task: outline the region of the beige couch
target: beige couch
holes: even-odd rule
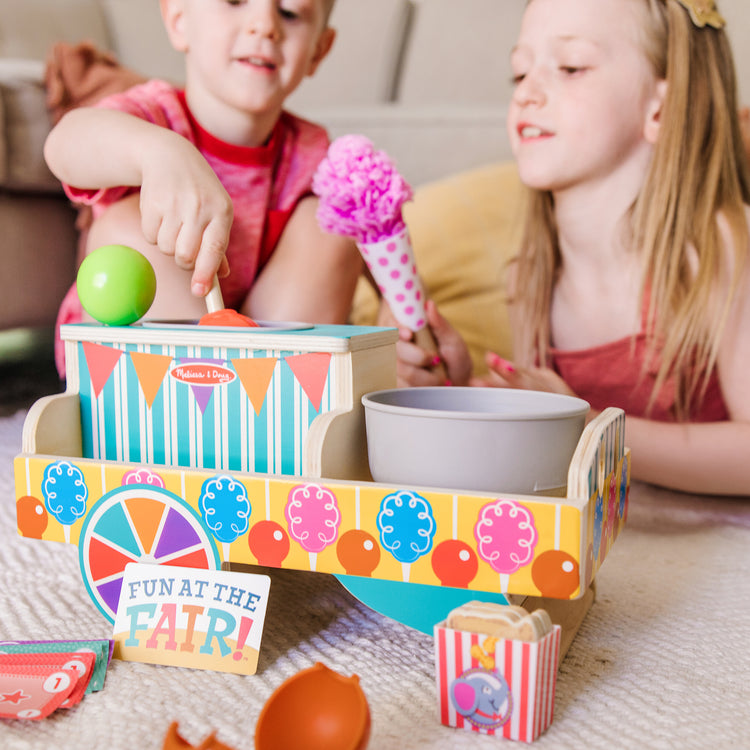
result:
[[[508,56],[526,0],[337,0],[332,23],[340,30],[336,45],[316,77],[304,83],[289,103],[291,109],[325,124],[333,137],[346,133],[365,133],[395,158],[404,176],[416,186],[510,158],[504,131],[504,114],[510,91]],[[179,81],[182,71],[181,57],[169,47],[159,17],[157,0],[3,0],[0,15],[0,280],[0,330],[21,326],[51,326],[62,295],[75,276],[75,238],[74,213],[42,160],[42,143],[49,128],[43,82],[44,62],[54,42],[91,40],[101,48],[113,51],[123,64],[143,74]],[[448,237],[447,226],[465,226],[480,217],[486,250],[492,255],[513,233],[514,212],[502,212],[502,205],[513,205],[517,197],[503,194],[506,173],[480,170],[476,189],[487,190],[488,205],[475,210],[465,181],[459,194],[451,184],[417,191],[410,222],[427,287],[460,318],[476,317],[460,303],[475,292],[473,283],[450,283],[447,279],[459,268],[483,267],[455,260],[465,252],[464,242],[452,239],[445,259],[429,238]],[[750,102],[750,42],[748,0],[722,0],[737,53],[743,101]],[[440,211],[432,209],[429,196],[440,196]],[[453,193],[456,201],[444,206],[446,193]]]

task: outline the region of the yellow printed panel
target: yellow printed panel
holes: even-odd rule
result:
[[[587,504],[567,503],[564,499],[460,493],[438,490],[404,489],[368,483],[245,474],[228,475],[204,470],[132,465],[92,460],[20,455],[16,460],[17,494],[33,496],[48,518],[44,532],[32,531],[29,512],[19,513],[19,532],[50,540],[79,543],[86,516],[106,493],[109,501],[127,486],[131,504],[134,490],[140,487],[157,487],[193,508],[224,561],[467,588],[471,590],[575,598],[581,590],[581,576],[587,572],[581,556],[584,529],[592,535],[594,500]]]

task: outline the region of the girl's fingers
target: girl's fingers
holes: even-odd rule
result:
[[[442,380],[432,372],[420,367],[411,367],[400,361],[397,365],[397,385],[400,387],[417,387],[438,386],[443,384]]]
[[[493,352],[488,352],[486,359],[488,365],[492,370],[501,374],[504,376],[516,374],[516,367],[509,361],[501,357],[497,354]]]
[[[433,362],[431,356],[418,346],[407,340],[402,339],[396,342],[397,359],[406,365],[415,368],[424,368],[432,366]]]
[[[493,352],[489,352],[486,357],[486,361],[490,369],[491,376],[498,378],[503,387],[521,388],[524,387],[524,372],[520,371],[512,363]]]
[[[472,378],[470,382],[473,385],[482,385],[486,387],[513,388],[514,384],[510,382],[497,373],[491,372],[486,376],[479,378]]]

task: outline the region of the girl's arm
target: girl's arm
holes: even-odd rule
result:
[[[626,444],[632,451],[632,474],[634,478],[678,490],[703,494],[750,495],[750,259],[746,263],[730,310],[719,351],[717,367],[723,396],[730,416],[729,421],[712,423],[668,423],[626,416]],[[557,374],[547,368],[523,368],[490,353],[486,357],[491,374],[479,384],[507,387],[539,389],[572,394],[570,388]]]
[[[722,392],[730,417],[728,422],[705,424],[667,425],[632,419],[626,429],[633,448],[633,464],[640,463],[639,474],[645,479],[688,491],[721,494],[750,495],[750,248],[745,249],[746,260],[727,320],[719,350],[717,368]],[[719,219],[728,248],[732,243],[725,223]],[[728,255],[728,269],[733,270],[735,261]],[[746,217],[750,219],[750,212],[746,211]],[[729,280],[725,292],[729,292]]]
[[[147,241],[158,246],[160,251],[173,257],[180,268],[193,269],[191,287],[194,294],[202,297],[210,290],[213,278],[219,269],[226,271],[225,253],[233,216],[231,200],[210,166],[191,143],[176,133],[121,111],[93,108],[78,108],[65,115],[50,133],[45,144],[44,155],[51,170],[61,181],[79,188],[94,189],[122,186],[140,187],[141,228]]]
[[[625,423],[625,444],[631,449],[633,478],[677,490],[701,494],[750,495],[750,417],[733,412],[730,405],[731,421],[711,423],[669,423],[628,416]],[[547,368],[522,368],[491,353],[486,356],[490,374],[483,378],[475,378],[471,384],[500,387],[539,390],[575,395],[559,375]],[[745,412],[750,404],[750,392],[745,397]],[[597,415],[592,411],[588,416],[588,421]]]
[[[288,222],[272,255],[254,283],[242,308],[243,313],[257,319],[303,321],[319,323],[345,323],[350,313],[355,287],[364,265],[360,254],[353,240],[339,235],[324,233],[320,228],[315,217],[318,198],[308,197],[300,201]]]
[[[638,418],[626,417],[626,444],[632,452],[632,474],[634,478],[682,491],[704,494],[729,495],[750,495],[750,422],[731,421],[701,424],[696,423],[680,424],[657,422]]]
[[[723,397],[730,416],[729,421],[716,423],[668,424],[633,418],[626,419],[626,439],[632,451],[634,476],[645,480],[690,492],[750,496],[750,247],[745,252],[746,260],[727,320],[718,355],[717,368]],[[720,226],[729,249],[732,240],[726,224],[720,217]],[[728,267],[731,271],[735,262],[728,253]],[[724,293],[729,294],[729,282],[727,278]],[[750,212],[746,210],[746,217],[750,221]]]

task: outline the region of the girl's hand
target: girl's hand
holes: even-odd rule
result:
[[[486,376],[472,378],[471,385],[478,386],[501,387],[543,391],[574,396],[576,395],[559,375],[549,368],[520,368],[492,352],[488,352],[485,358],[490,371]]]
[[[142,230],[147,240],[157,246],[163,254],[174,257],[177,267],[194,270],[190,290],[197,296],[205,296],[211,288],[214,275],[226,276],[229,270],[225,256],[233,217],[233,207],[230,197],[213,171],[201,154],[188,141],[165,129],[154,132],[154,141],[162,141],[158,159],[144,159],[140,199]]]
[[[466,345],[458,331],[439,313],[433,300],[428,300],[426,304],[427,321],[438,346],[438,354],[428,352],[414,343],[412,330],[398,324],[386,304],[382,303],[378,321],[379,325],[393,325],[399,328],[399,340],[396,345],[397,359],[397,383],[399,387],[453,385],[468,385],[472,370],[472,362]],[[434,368],[442,362],[447,374],[447,380],[438,374]]]

